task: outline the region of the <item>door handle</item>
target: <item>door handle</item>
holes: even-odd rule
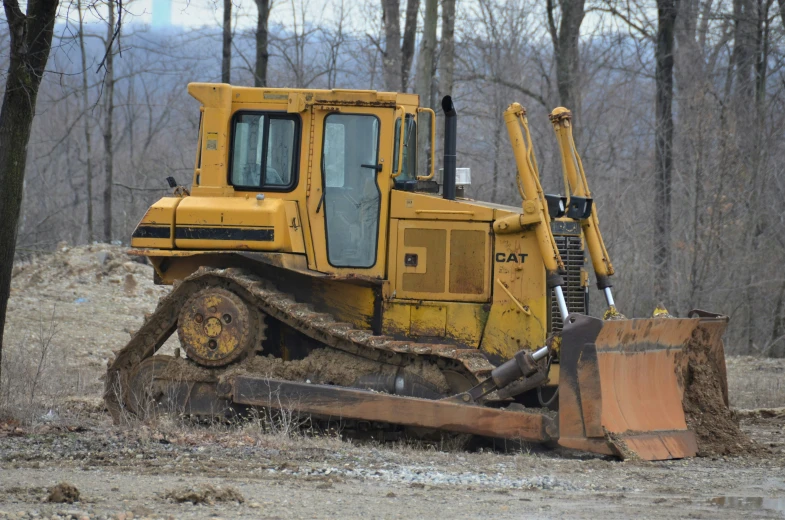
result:
[[[378,172],[381,172],[383,168],[382,164],[363,164],[359,165],[363,168],[366,168],[373,169]]]

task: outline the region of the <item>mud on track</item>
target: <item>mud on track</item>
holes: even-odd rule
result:
[[[0,516],[120,518],[207,518],[474,518],[488,516],[499,518],[632,518],[672,517],[715,518],[781,518],[784,513],[768,509],[784,501],[725,500],[734,507],[722,507],[711,500],[719,496],[776,499],[785,497],[785,411],[740,411],[742,430],[761,446],[757,452],[740,456],[717,454],[685,461],[657,462],[621,462],[559,450],[551,451],[525,446],[510,453],[468,453],[447,445],[424,446],[356,444],[329,437],[292,438],[282,434],[263,434],[256,422],[237,428],[195,426],[168,420],[116,429],[102,410],[100,376],[113,349],[121,347],[166,290],[152,285],[150,268],[131,261],[120,248],[96,246],[61,252],[15,268],[6,334],[6,362],[14,363],[0,388],[29,388],[28,370],[36,371],[37,357],[54,321],[43,381],[31,406],[25,399],[3,410],[23,421],[19,424],[0,420]],[[785,361],[728,358],[731,404],[743,408],[772,408],[785,406]],[[49,488],[63,480],[79,488],[80,500],[73,504],[46,503]],[[215,496],[234,497],[236,491],[244,500],[177,501],[173,497],[202,493],[211,485]]]

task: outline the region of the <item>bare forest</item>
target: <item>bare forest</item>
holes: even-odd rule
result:
[[[226,82],[249,86],[394,90],[419,93],[423,104],[438,110],[440,96],[452,94],[458,111],[458,166],[472,168],[471,198],[518,206],[515,166],[501,112],[515,100],[526,107],[546,192],[563,191],[557,143],[547,114],[557,106],[567,106],[575,115],[576,139],[597,205],[606,242],[617,272],[614,281],[617,303],[626,316],[648,316],[658,302],[680,316],[697,307],[731,316],[725,344],[729,353],[785,357],[785,214],[781,210],[785,194],[785,4],[782,0],[545,0],[361,0],[270,0],[210,2],[215,15],[200,25],[153,29],[132,16],[133,4],[72,0],[60,3],[47,70],[41,83],[28,153],[16,256],[52,250],[60,243],[127,242],[136,223],[154,200],[168,193],[167,175],[189,185],[192,174],[199,117],[198,103],[187,95],[186,84],[193,81]],[[9,63],[9,28],[0,22],[0,87],[4,87]]]

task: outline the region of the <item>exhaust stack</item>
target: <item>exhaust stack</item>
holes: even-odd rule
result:
[[[445,115],[444,150],[443,192],[443,199],[455,200],[456,194],[456,166],[457,162],[456,149],[457,119],[457,115],[450,95],[442,98],[442,108]]]

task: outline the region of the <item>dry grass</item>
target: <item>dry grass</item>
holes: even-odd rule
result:
[[[762,358],[747,356],[729,356],[727,360],[729,393],[729,400],[732,407],[740,409],[773,408],[785,406],[785,359]]]
[[[91,378],[86,370],[74,369],[66,369],[68,353],[66,349],[60,347],[59,340],[63,333],[60,329],[56,307],[52,306],[51,311],[44,311],[28,320],[28,326],[23,332],[21,341],[7,345],[3,352],[2,369],[0,376],[0,419],[13,420],[24,425],[57,421],[62,404],[67,398],[75,396],[84,396]]]

